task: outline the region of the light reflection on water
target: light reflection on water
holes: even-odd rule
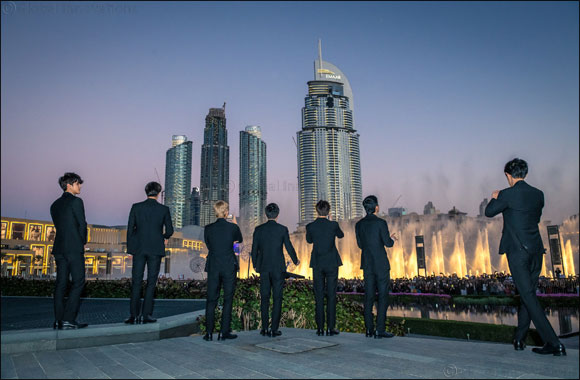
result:
[[[407,317],[414,318],[433,319],[485,323],[501,325],[517,326],[517,307],[513,306],[478,306],[478,307],[458,305],[455,307],[448,305],[441,305],[437,306],[429,305],[414,305],[416,306],[391,304],[388,309],[387,316]],[[547,317],[555,331],[559,335],[563,335],[579,331],[579,312],[577,308],[563,308],[546,308],[545,310]],[[534,327],[532,322],[531,327]]]

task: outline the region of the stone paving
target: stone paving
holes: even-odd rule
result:
[[[1,331],[32,329],[37,328],[51,328],[54,321],[54,306],[52,298],[42,297],[1,297]],[[81,304],[77,320],[92,325],[122,323],[129,315],[129,306],[130,300],[126,298],[115,299],[83,298]],[[205,300],[179,300],[155,299],[153,317],[161,318],[205,309]]]
[[[362,334],[344,333],[330,337],[318,337],[313,330],[282,328],[283,335],[275,338],[263,337],[256,331],[240,332],[236,340],[206,342],[198,335],[154,341],[75,349],[4,355],[1,359],[1,379],[47,378],[114,378],[118,379],[161,378],[191,379],[196,378],[456,378],[562,378],[579,379],[578,349],[569,349],[566,357],[542,356],[532,353],[530,347],[518,353],[508,344],[412,337],[397,337],[390,339],[365,338]],[[274,342],[277,347],[295,347],[298,341],[312,348],[294,353],[282,353],[257,346]],[[333,345],[323,347],[327,343]]]

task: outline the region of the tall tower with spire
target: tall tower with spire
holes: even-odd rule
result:
[[[354,129],[353,112],[353,96],[349,81],[342,71],[332,63],[322,60],[321,42],[319,39],[318,50],[318,58],[314,63],[314,80],[307,82],[308,92],[302,112],[302,130],[297,133],[299,202],[299,224],[304,225],[316,219],[315,205],[320,200],[327,200],[331,205],[331,212],[334,220],[346,220],[362,216],[362,188],[360,164],[359,133]]]
[[[218,200],[229,202],[229,148],[227,140],[227,135],[225,111],[225,102],[222,108],[210,108],[209,112],[205,119],[204,140],[201,151],[200,192],[200,225],[203,226],[214,222],[216,218],[214,213],[213,206]]]

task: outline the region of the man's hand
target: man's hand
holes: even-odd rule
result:
[[[493,191],[491,198],[492,196],[492,199],[497,199],[500,191],[498,190],[494,190],[496,191]]]
[[[164,243],[166,247],[167,246],[169,241],[168,239],[164,239]]]
[[[397,233],[393,233],[391,236],[391,238],[395,241],[397,241],[398,240],[396,234]]]

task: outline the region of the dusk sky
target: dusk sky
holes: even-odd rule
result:
[[[145,199],[144,184],[156,179],[155,168],[164,186],[165,156],[173,134],[183,134],[193,141],[192,186],[199,186],[201,145],[207,110],[225,105],[230,153],[230,211],[238,215],[239,131],[250,125],[260,125],[267,148],[268,201],[281,205],[280,221],[294,231],[298,218],[297,155],[293,139],[301,128],[301,112],[317,54],[318,39],[322,40],[322,58],[340,68],[350,81],[354,96],[354,122],[360,136],[363,195],[376,194],[384,211],[395,204],[421,214],[428,200],[444,213],[454,206],[476,217],[480,202],[495,190],[507,187],[502,166],[515,156],[525,159],[531,168],[527,181],[545,192],[544,219],[557,223],[579,211],[579,2],[305,2],[46,3],[2,1],[1,26],[1,216],[50,220],[49,205],[62,194],[56,180],[66,171],[75,171],[85,180],[82,191],[88,224],[126,225],[131,204]]]

